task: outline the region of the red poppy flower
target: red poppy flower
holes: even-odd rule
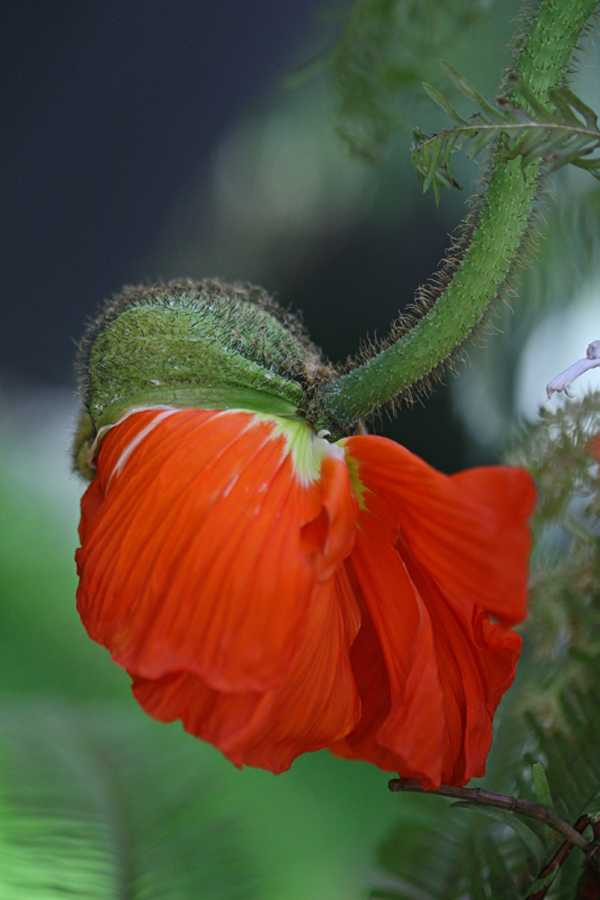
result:
[[[521,639],[508,628],[525,617],[527,560],[531,542],[526,523],[534,502],[532,482],[522,469],[496,467],[476,469],[451,476],[441,474],[392,441],[376,436],[353,436],[332,445],[301,421],[246,412],[151,408],[132,412],[104,433],[97,460],[97,474],[83,497],[80,532],[78,609],[89,632],[133,678],[133,694],[148,713],[163,721],[181,719],[186,730],[217,746],[231,761],[281,772],[301,753],[326,747],[340,756],[368,761],[434,788],[443,782],[459,785],[484,772],[496,707],[514,677]]]

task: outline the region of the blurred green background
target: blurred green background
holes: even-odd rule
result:
[[[214,750],[184,735],[179,727],[148,722],[130,696],[127,676],[110,663],[107,652],[89,641],[76,613],[74,555],[81,483],[70,471],[69,448],[78,404],[69,362],[85,322],[105,295],[135,281],[216,275],[261,283],[284,305],[301,310],[312,335],[333,360],[344,360],[367,335],[383,335],[397,312],[411,301],[416,287],[436,269],[479,174],[470,161],[456,163],[463,193],[423,197],[410,161],[410,127],[438,130],[448,125],[415,89],[390,100],[390,139],[374,164],[350,152],[338,133],[348,130],[330,68],[312,65],[328,56],[344,28],[348,4],[288,3],[215,3],[192,4],[96,5],[65,4],[58,13],[35,14],[12,2],[7,33],[8,135],[3,151],[8,183],[6,259],[0,397],[0,699],[7,722],[21,715],[35,739],[61,742],[61,728],[123,714],[132,724],[130,778],[164,755],[182,753],[202,795],[208,783],[216,799],[207,814],[235,822],[235,839],[244,849],[249,886],[238,895],[281,900],[359,898],[374,881],[374,846],[398,817],[416,821],[422,808],[418,798],[389,796],[385,772],[318,753],[303,757],[283,776],[234,768]],[[376,426],[445,471],[496,459],[522,416],[534,417],[548,379],[584,353],[587,342],[600,337],[598,251],[600,194],[588,175],[564,170],[540,199],[539,246],[533,267],[522,274],[513,314],[501,306],[488,330],[469,350],[469,362],[437,389],[428,401]],[[468,3],[472,19],[461,28],[448,25],[447,5],[439,0],[439,19],[413,22],[415,29],[432,29],[429,44],[492,98],[508,61],[519,2]],[[597,51],[592,46],[580,60],[579,91],[592,106],[600,107]],[[423,77],[448,89],[433,55],[420,61]],[[173,774],[156,768],[156,785]]]

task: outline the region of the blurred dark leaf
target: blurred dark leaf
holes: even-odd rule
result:
[[[532,861],[540,868],[544,858],[544,848],[542,843],[528,823],[529,820],[523,818],[507,810],[485,807],[465,801],[452,804],[456,807],[476,809],[481,815],[503,823],[514,830],[529,850],[532,856]]]
[[[378,158],[386,147],[393,133],[407,124],[398,100],[419,94],[432,60],[436,59],[479,19],[487,5],[479,0],[359,0],[348,11],[342,36],[328,60],[339,100],[338,129],[353,151],[368,159]]]

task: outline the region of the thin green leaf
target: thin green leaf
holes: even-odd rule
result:
[[[426,192],[432,181],[436,175],[440,158],[443,151],[443,142],[433,142],[431,157],[429,164],[429,171],[423,184],[423,192]],[[437,198],[437,191],[436,193],[436,200]]]
[[[439,91],[431,85],[425,82],[421,85],[432,101],[442,108],[456,125],[463,125],[469,128],[469,123],[463,118],[459,114]]]
[[[569,161],[574,165],[587,171],[596,179],[600,179],[600,159],[590,160],[577,159]]]
[[[561,110],[565,111],[573,109],[577,111],[583,118],[587,126],[591,129],[596,129],[598,125],[598,115],[578,97],[573,91],[568,88],[563,86],[550,92],[550,96],[552,100]]]
[[[524,82],[518,81],[513,82],[513,89],[517,91],[519,95],[519,103],[515,104],[508,104],[505,108],[510,109],[514,106],[518,107],[522,105],[523,101],[533,114],[533,121],[541,124],[554,122],[555,120],[550,109],[545,104],[540,101]]]
[[[449,76],[459,91],[466,97],[472,100],[486,112],[491,122],[501,122],[506,120],[505,116],[482,96],[470,82],[447,62],[442,60],[440,64],[444,70]]]
[[[534,883],[527,888],[522,895],[522,900],[527,900],[530,896],[532,894],[553,883],[557,874],[556,870],[541,878],[536,879]]]
[[[550,157],[548,159],[550,170],[554,172],[569,164],[575,165],[575,166],[587,169],[586,160],[581,159],[581,154],[577,151],[558,156],[555,160]],[[600,168],[600,159],[588,161],[593,165],[590,170],[593,175],[594,168]]]
[[[538,761],[532,765],[532,776],[535,795],[538,804],[554,811],[554,805],[545,770],[541,763]]]
[[[562,121],[575,127],[580,126],[580,121],[575,113],[573,109],[573,103],[565,97],[564,91],[553,91],[550,96],[557,108],[560,112]]]
[[[497,137],[497,135],[492,132],[484,132],[483,131],[472,139],[467,155],[470,158],[475,158],[483,151],[488,148]]]

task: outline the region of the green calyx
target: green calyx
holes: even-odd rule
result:
[[[152,287],[127,288],[106,305],[81,342],[78,358],[80,388],[85,408],[75,441],[74,466],[89,479],[93,474],[88,462],[90,449],[100,428],[111,425],[133,408],[156,406],[214,409],[241,408],[272,415],[309,417],[317,428],[333,426],[318,414],[317,390],[335,376],[334,370],[323,359],[317,347],[310,342],[297,320],[279,308],[262,289],[247,285],[229,285],[212,279],[199,282],[179,281]]]

